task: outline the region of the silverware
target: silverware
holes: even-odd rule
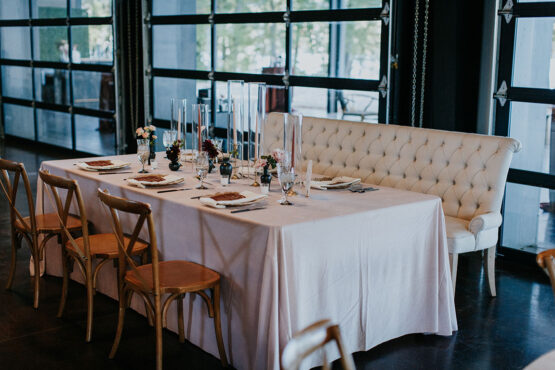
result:
[[[199,196],[195,196],[190,198],[191,199],[199,199],[204,196],[201,196],[203,195]]]
[[[379,189],[371,187],[366,187],[368,188],[350,188],[348,189],[352,192],[361,193],[365,193],[367,191],[375,191],[379,190]]]
[[[102,175],[108,175],[119,174],[123,174],[134,173],[131,171],[124,171],[122,172],[100,172],[97,174]]]
[[[175,192],[180,191],[191,190],[191,188],[182,188],[178,189],[174,189],[164,190],[157,191],[157,193],[162,193]]]
[[[253,211],[257,210],[261,210],[267,208],[264,206],[259,206],[257,207],[248,208],[233,210],[229,213],[237,213]]]

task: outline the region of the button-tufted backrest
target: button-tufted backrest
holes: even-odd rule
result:
[[[501,205],[507,175],[512,155],[520,149],[520,142],[510,138],[390,125],[364,123],[308,117],[303,118],[302,154],[305,166],[307,160],[313,160],[313,172],[326,176],[346,176],[359,177],[366,183],[437,195],[442,198],[444,214],[469,220],[478,215],[490,212],[499,212]],[[275,148],[283,148],[283,114],[271,113],[264,131],[263,146],[266,153]]]

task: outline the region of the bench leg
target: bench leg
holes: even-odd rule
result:
[[[486,250],[486,261],[485,265],[489,288],[491,296],[494,297],[496,296],[495,270],[495,268],[496,246],[492,246]]]
[[[457,273],[458,259],[458,254],[456,253],[449,253],[449,259],[451,272],[451,276],[453,288],[453,295],[455,294],[456,282]]]

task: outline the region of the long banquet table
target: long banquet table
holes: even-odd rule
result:
[[[280,195],[278,182],[274,178],[266,209],[233,214],[228,210],[207,208],[191,197],[223,190],[219,184],[219,174],[207,177],[213,189],[158,193],[156,188],[143,189],[130,186],[123,180],[132,174],[101,175],[80,170],[75,159],[43,162],[42,167],[54,174],[77,179],[86,203],[87,216],[97,232],[111,232],[110,223],[96,196],[97,188],[108,189],[112,194],[150,203],[154,213],[161,259],[184,259],[202,264],[222,273],[222,326],[226,352],[236,369],[279,369],[279,355],[293,334],[317,320],[328,317],[339,324],[346,346],[351,352],[364,351],[391,339],[410,333],[433,333],[450,336],[457,328],[453,294],[450,279],[444,218],[440,199],[435,196],[383,187],[376,191],[359,194],[343,190],[311,191],[311,197],[296,196],[292,198],[294,206],[281,206],[276,202]],[[185,334],[189,341],[218,357],[213,325],[200,298],[185,297]],[[97,290],[117,299],[116,274],[109,263],[101,270]],[[60,249],[54,243],[47,248],[46,274],[61,276]],[[198,183],[193,177],[191,165],[187,164],[180,171],[186,178],[185,184],[172,186],[192,188]],[[258,190],[247,185],[253,180],[238,180],[225,191]],[[171,306],[168,322],[169,330],[177,331],[176,304]],[[303,368],[321,365],[319,356],[312,356],[304,362]],[[139,167],[135,155],[116,157],[131,162],[134,173]],[[43,201],[40,181],[37,204],[50,211],[48,199]],[[132,307],[141,312],[145,311],[141,302],[135,298]],[[161,172],[167,172],[167,160],[159,159]],[[338,358],[338,352],[332,349],[328,351],[328,359]],[[71,276],[74,280],[83,281],[77,268]],[[131,227],[133,220],[123,217],[124,227]]]

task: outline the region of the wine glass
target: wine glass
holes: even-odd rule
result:
[[[278,177],[282,190],[282,199],[278,202],[282,205],[292,205],[292,203],[288,201],[288,195],[289,191],[293,188],[295,182],[296,176],[292,168],[289,164],[278,163]]]
[[[149,172],[145,170],[145,163],[150,155],[150,144],[148,139],[138,139],[137,142],[137,153],[139,162],[142,164],[142,170],[138,172],[140,173],[147,173]]]
[[[168,130],[170,131],[165,131],[163,134],[163,144],[165,148],[169,148],[176,140],[177,136],[177,132],[172,130]]]
[[[208,172],[209,166],[209,162],[208,153],[204,152],[199,152],[195,160],[195,170],[197,174],[200,181],[200,185],[196,188],[201,189],[207,189],[209,188],[205,187],[203,182]]]

